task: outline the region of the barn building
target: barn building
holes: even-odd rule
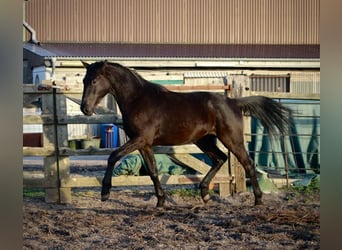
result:
[[[281,100],[303,113],[309,119],[297,118],[299,133],[309,132],[311,136],[290,141],[290,149],[295,141],[302,152],[294,153],[292,165],[319,169],[319,114],[320,92],[320,43],[319,39],[320,5],[319,0],[283,0],[279,1],[267,0],[164,0],[105,0],[101,1],[91,0],[26,0],[24,4],[23,47],[24,83],[39,85],[52,79],[73,87],[81,87],[85,70],[79,60],[90,62],[106,59],[133,68],[146,79],[161,84],[172,84],[176,86],[211,85],[229,85],[233,87],[230,94],[234,97],[260,94]],[[263,139],[254,138],[251,130],[248,143],[257,164],[276,167],[278,159],[272,153],[265,156],[255,150],[271,149],[262,143]],[[70,125],[69,138],[76,138],[84,133],[85,125]],[[79,113],[79,106],[71,101],[69,113]],[[23,132],[32,132],[32,125]],[[255,123],[251,121],[252,131]]]

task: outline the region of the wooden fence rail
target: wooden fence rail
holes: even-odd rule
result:
[[[96,187],[101,186],[102,177],[73,177],[70,173],[70,160],[69,156],[84,155],[108,155],[114,150],[109,148],[104,148],[72,149],[68,146],[68,141],[67,124],[92,124],[111,123],[121,126],[123,122],[119,116],[109,112],[95,115],[90,117],[81,115],[71,116],[67,115],[67,108],[66,99],[70,97],[74,101],[79,102],[79,98],[82,94],[81,90],[74,90],[68,91],[52,87],[42,90],[38,90],[32,86],[24,85],[24,106],[38,98],[41,98],[42,111],[42,115],[28,115],[23,117],[23,124],[42,124],[43,128],[43,147],[23,147],[23,156],[44,156],[44,175],[37,175],[28,171],[24,171],[23,176],[23,182],[24,188],[45,188],[45,202],[58,203],[70,203],[72,195],[71,188],[80,187]],[[196,175],[159,175],[160,180],[163,185],[191,184],[200,182],[210,168],[210,166],[190,155],[190,153],[203,153],[193,145],[184,145],[182,146],[169,147],[159,146],[154,148],[154,153],[159,154],[170,154],[175,158],[184,163],[198,172]],[[228,160],[217,175],[213,180],[219,187],[219,192],[221,196],[229,196],[234,189],[245,190],[245,178],[244,173],[236,162]],[[113,186],[136,186],[153,185],[149,176],[119,176],[117,177],[112,177]],[[228,86],[220,86],[216,88],[211,85],[210,90],[229,90]],[[222,149],[228,153],[226,149],[221,145]],[[197,85],[195,89],[201,89]],[[205,91],[207,86],[202,87]]]

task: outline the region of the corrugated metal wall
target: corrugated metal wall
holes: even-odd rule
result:
[[[319,44],[320,0],[161,0],[41,0],[28,0],[25,4],[25,14],[27,22],[36,30],[38,39],[44,42],[48,41],[59,42],[98,42],[147,43],[186,43],[205,44],[209,43],[218,44]]]

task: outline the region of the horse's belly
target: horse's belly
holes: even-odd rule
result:
[[[158,133],[156,137],[153,144],[156,145],[178,145],[194,143],[204,136],[210,133],[213,133],[213,130],[208,128],[207,126],[204,126],[200,124],[192,124],[188,126],[175,126],[171,129],[159,131],[162,133]]]

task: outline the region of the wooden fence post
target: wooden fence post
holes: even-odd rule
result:
[[[246,192],[246,176],[245,171],[243,167],[240,162],[239,162],[235,156],[231,156],[231,175],[234,176],[233,182],[234,188],[234,192],[238,193],[242,192]]]
[[[230,160],[230,174],[233,178],[232,187],[232,192],[244,192],[247,190],[246,185],[246,174],[244,169],[241,164],[233,154],[229,154]],[[249,78],[245,75],[235,75],[230,78],[232,88],[228,96],[231,98],[237,98],[241,97],[250,96],[250,91],[245,89],[249,89]],[[243,131],[245,143],[251,140],[250,133],[251,129],[250,125],[251,121],[249,116],[243,116],[243,123],[244,131]]]
[[[54,100],[53,101],[55,108],[55,119],[54,124],[57,135],[56,137],[57,141],[56,146],[57,160],[58,172],[59,194],[59,203],[71,203],[71,188],[61,187],[61,179],[70,178],[70,163],[69,156],[60,156],[59,151],[61,147],[68,147],[68,135],[67,124],[58,124],[58,116],[67,116],[67,110],[66,97],[63,93],[56,94],[57,91],[54,87],[53,92],[53,96]]]
[[[49,203],[55,203],[59,202],[58,177],[57,162],[57,158],[56,154],[51,156],[44,156],[44,177],[46,182],[49,183],[49,187],[45,189],[45,201]],[[55,132],[54,124],[43,124],[43,147],[50,147],[55,148]],[[51,93],[43,93],[42,96],[42,115],[54,115],[53,98]]]
[[[71,203],[71,189],[67,188],[61,187],[61,178],[68,178],[70,173],[69,160],[69,156],[59,156],[59,147],[68,147],[67,124],[58,125],[58,115],[66,115],[66,98],[64,95],[56,93],[55,87],[53,90],[53,94],[46,94],[42,95],[42,114],[46,114],[53,115],[54,119],[54,124],[43,124],[43,143],[44,147],[54,147],[56,153],[52,156],[48,156],[44,158],[44,176],[46,180],[52,187],[46,188],[45,200],[49,203]]]
[[[231,193],[230,182],[228,183],[219,183],[219,195],[222,197],[226,197],[231,195]],[[226,176],[228,178],[230,176],[229,171],[228,165],[228,161],[221,167],[217,174],[218,175],[222,176]]]
[[[230,196],[231,195],[233,190],[232,191],[231,185],[232,181],[228,182],[230,183],[219,183],[219,195],[222,197]],[[227,153],[228,159],[223,165],[220,169],[217,174],[229,177],[231,176],[230,169],[230,158],[229,158],[231,154],[230,155],[229,150]],[[224,86],[229,86],[228,80],[228,76],[224,76],[223,79]],[[223,93],[225,96],[229,96],[230,87],[226,89],[224,89],[224,93]]]

